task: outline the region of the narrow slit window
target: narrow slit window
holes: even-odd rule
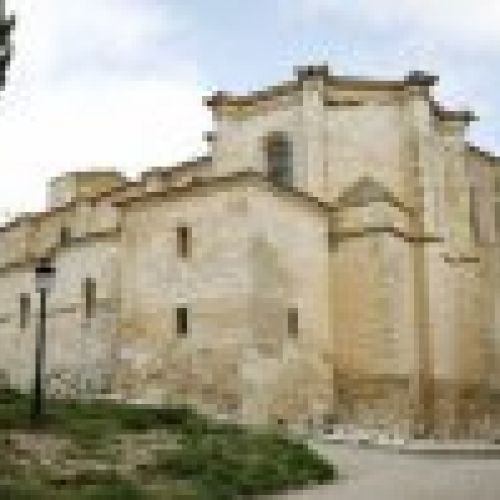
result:
[[[182,258],[186,258],[190,257],[191,253],[191,228],[183,225],[177,227],[177,250],[178,256]]]
[[[292,308],[288,308],[288,315],[287,319],[288,327],[288,335],[293,338],[297,338],[299,332],[298,317],[298,312],[297,308],[293,307]]]
[[[66,246],[70,243],[71,237],[71,231],[69,227],[67,226],[62,226],[60,229],[60,243],[62,246]]]
[[[478,205],[478,199],[476,190],[476,186],[469,186],[469,202],[470,204],[469,209],[470,225],[471,235],[477,243],[480,239],[480,223]]]
[[[94,278],[90,277],[86,277],[83,283],[83,288],[84,308],[85,318],[88,319],[95,315],[96,301],[96,283]]]
[[[176,307],[176,328],[177,336],[182,337],[187,336],[188,332],[188,309],[185,307]]]
[[[30,295],[27,293],[21,293],[19,298],[20,316],[20,328],[23,329],[27,328],[29,322],[31,305],[30,300]]]

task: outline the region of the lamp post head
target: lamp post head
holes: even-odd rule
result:
[[[40,259],[35,269],[35,274],[36,288],[39,292],[42,288],[43,289],[48,292],[50,290],[53,280],[55,276],[55,268],[52,266],[50,258],[45,257]]]

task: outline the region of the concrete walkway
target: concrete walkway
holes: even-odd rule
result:
[[[328,444],[322,443],[313,445],[317,450],[339,466],[339,470],[342,477],[338,483],[273,497],[277,499],[314,500],[336,499],[343,500],[500,500],[500,458],[473,458],[456,454],[445,456],[428,455],[424,453],[410,454],[400,454],[388,449],[362,448],[347,444]]]

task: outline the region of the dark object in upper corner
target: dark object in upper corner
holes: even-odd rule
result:
[[[0,90],[3,90],[5,84],[7,71],[11,58],[12,53],[11,48],[11,33],[15,24],[15,19],[13,15],[7,17],[5,13],[5,8],[4,1],[0,0]]]

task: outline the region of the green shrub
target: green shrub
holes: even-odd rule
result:
[[[140,486],[130,481],[122,480],[115,480],[117,481],[97,484],[81,486],[76,488],[72,487],[64,489],[60,488],[55,488],[39,483],[33,483],[26,484],[20,481],[5,483],[0,483],[0,499],[5,500],[46,500],[49,498],[56,500],[145,500],[149,497],[142,493]]]
[[[113,482],[93,485],[81,488],[76,497],[79,500],[142,500],[147,498],[142,492],[140,487],[131,481],[122,480],[118,480]]]
[[[141,471],[143,479],[173,482],[180,481],[193,486],[200,499],[231,499],[274,492],[311,483],[319,483],[337,479],[337,469],[308,448],[306,444],[289,438],[277,431],[257,431],[234,424],[215,422],[185,406],[173,407],[159,407],[93,402],[57,401],[47,401],[46,430],[56,433],[66,433],[82,448],[103,448],[114,436],[128,432],[141,432],[154,428],[165,428],[178,436],[179,448],[157,452],[155,463]],[[82,478],[82,497],[75,495],[71,500],[82,498],[142,498],[135,484],[121,483],[118,477],[110,477],[108,482],[91,486]],[[21,399],[0,406],[0,427],[15,428],[24,426],[29,412],[29,398]],[[113,488],[122,495],[114,497]],[[97,479],[90,471],[88,479]]]
[[[18,482],[0,482],[0,498],[8,500],[41,500],[42,498],[41,493],[34,488],[22,483]]]
[[[197,484],[199,489],[209,498],[229,499],[244,495],[254,495],[277,491],[293,486],[298,486],[311,482],[321,483],[335,479],[337,475],[336,469],[312,451],[304,444],[291,441],[280,435],[265,433],[259,434],[232,429],[225,435],[219,426],[217,432],[198,435],[183,436],[180,443],[182,447],[178,451],[159,452],[156,461],[157,472],[167,476],[189,480]]]
[[[13,404],[21,400],[25,399],[26,396],[19,390],[9,386],[4,386],[0,385],[0,404]]]

